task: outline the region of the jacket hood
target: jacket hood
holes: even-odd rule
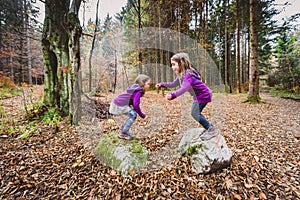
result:
[[[187,70],[187,74],[197,79],[201,80],[201,78],[198,72],[194,70]]]
[[[143,91],[143,88],[137,84],[133,84],[135,85],[132,85],[127,88],[127,92],[131,94],[138,91]]]

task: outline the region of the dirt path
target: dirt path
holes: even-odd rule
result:
[[[260,95],[266,102],[271,104],[275,107],[274,112],[277,110],[276,114],[280,115],[280,120],[283,124],[283,130],[285,130],[292,133],[298,138],[300,137],[300,125],[299,127],[300,121],[300,103],[299,101],[295,101],[288,99],[279,98],[271,97],[268,93],[264,93]]]

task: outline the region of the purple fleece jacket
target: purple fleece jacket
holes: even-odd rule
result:
[[[172,82],[164,82],[160,83],[160,86],[171,88],[177,87],[177,86],[181,85],[181,87],[177,90],[171,93],[172,97],[172,99],[174,99],[179,96],[188,91],[193,97],[194,102],[203,103],[207,103],[212,101],[212,93],[210,89],[201,81],[200,76],[196,71],[192,70],[187,70],[184,75],[182,80],[178,77]]]
[[[145,118],[146,116],[141,110],[139,105],[140,103],[140,98],[143,96],[144,92],[143,88],[138,85],[139,84],[135,84],[130,86],[129,86],[126,91],[122,93],[115,98],[113,102],[118,106],[124,106],[128,105],[129,106],[133,106],[133,109],[138,113],[141,118]]]

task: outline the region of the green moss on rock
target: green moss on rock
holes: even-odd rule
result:
[[[111,132],[113,133],[106,134],[102,137],[97,146],[96,149],[97,156],[110,167],[117,171],[117,173],[122,174],[127,174],[132,169],[137,170],[141,168],[145,165],[148,158],[148,152],[145,147],[142,146],[141,141],[136,138],[130,141],[117,138],[117,132]]]
[[[187,155],[192,155],[198,152],[197,151],[197,150],[202,148],[203,144],[201,142],[199,145],[191,146],[189,146],[186,152]]]

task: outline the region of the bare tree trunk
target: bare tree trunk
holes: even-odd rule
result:
[[[11,53],[9,55],[9,59],[10,63],[9,61],[11,67],[10,70],[10,77],[13,82],[14,80],[14,72],[13,57],[12,53],[13,55],[13,49],[12,44],[14,43],[11,43],[10,46],[10,51]]]
[[[228,85],[228,64],[227,59],[228,55],[227,51],[228,51],[227,45],[228,47],[227,41],[228,43],[228,39],[227,35],[228,35],[227,31],[228,33],[227,29],[228,29],[226,21],[227,22],[226,18],[225,17],[225,27],[224,25],[225,29],[225,46],[224,44],[225,51],[224,66],[224,83],[227,87]]]
[[[70,10],[68,14],[69,30],[69,53],[71,65],[71,72],[69,80],[70,85],[69,86],[71,91],[69,99],[71,107],[70,108],[69,115],[72,124],[78,125],[79,120],[80,122],[82,108],[81,105],[81,91],[82,91],[80,67],[80,39],[82,31],[80,23],[78,16],[79,8],[80,8],[81,0],[73,0],[71,6]]]
[[[166,74],[166,70],[164,66],[163,68],[163,59],[164,55],[163,48],[162,40],[161,23],[161,17],[160,6],[158,7],[159,13],[158,12],[159,16],[159,47],[160,45],[159,52],[160,64],[158,69],[159,71],[158,83],[159,82],[163,81],[162,80],[162,76],[165,80]],[[163,73],[162,75],[162,71],[163,69]]]
[[[245,91],[246,75],[246,68],[247,50],[247,40],[246,33],[247,35],[246,28],[244,27],[241,32],[242,36],[242,45],[241,49],[242,55],[241,53],[242,58],[241,69],[241,92],[243,92]],[[242,18],[241,25],[244,26],[244,22],[245,10],[246,6],[244,6],[244,4],[241,5],[242,9]]]
[[[115,69],[114,72],[115,76],[114,77],[113,92],[114,93],[115,93],[117,82],[117,60],[116,49],[114,52],[115,56],[114,69]]]
[[[226,33],[227,43],[226,47],[227,49],[227,60],[224,62],[227,62],[227,76],[228,80],[229,92],[232,93],[233,91],[232,84],[233,86],[232,75],[231,58],[231,40],[230,33],[231,35],[230,28],[230,0],[228,0],[227,9],[228,14],[227,25],[227,35]]]
[[[198,35],[197,39],[199,44],[203,47],[204,45],[204,40],[203,35],[204,37],[203,18],[203,4],[206,2],[198,2],[198,6],[197,14],[199,17],[198,28],[199,26],[198,32],[197,30]],[[198,69],[201,75],[201,78],[203,78],[205,82],[206,73],[205,75],[205,63],[203,57],[204,55],[203,50],[201,47],[197,52],[197,55],[199,55],[199,62]],[[202,54],[203,56],[201,56]]]
[[[258,102],[260,101],[259,92],[258,62],[258,33],[257,26],[258,28],[257,11],[257,0],[250,0],[250,61],[249,82],[249,88],[248,101],[253,103]]]
[[[153,52],[152,55],[154,55],[155,63],[155,82],[158,83],[159,83],[158,76],[159,78],[159,63],[158,59],[159,55],[159,50],[158,50],[160,43],[159,45],[159,41],[155,41],[155,50],[151,52]]]
[[[28,80],[27,80],[29,85],[32,85],[32,65],[31,58],[32,60],[31,52],[31,48],[30,35],[30,31],[29,27],[30,23],[30,19],[27,13],[28,10],[27,5],[27,0],[24,0],[24,6],[25,16],[25,20],[24,24],[26,33],[27,52],[28,59],[27,68],[28,76]]]
[[[246,56],[247,58],[246,53],[246,45],[247,47],[246,33],[244,31],[243,29],[242,34],[242,67],[241,65],[242,69],[242,76],[241,78],[243,87],[242,85],[242,91],[244,91],[245,90],[244,85],[246,81]]]
[[[89,83],[88,92],[91,92],[92,84],[92,64],[91,62],[94,48],[95,44],[96,35],[98,28],[98,12],[99,4],[99,0],[97,0],[96,11],[96,16],[95,25],[93,37],[91,51],[90,49],[89,62]]]
[[[138,48],[138,62],[139,60],[138,69],[138,73],[143,73],[142,62],[142,56],[140,47],[141,45],[140,46],[141,30],[142,27],[141,22],[142,24],[141,19],[141,0],[137,0],[137,3],[133,2],[135,1],[129,0],[130,4],[132,5],[134,9],[137,14],[138,20],[138,42],[137,46],[138,44],[137,50]]]
[[[162,34],[160,29],[161,27],[161,19],[160,6],[160,2],[158,2],[157,10],[158,22],[158,26],[159,32],[158,30],[159,36],[158,41],[156,41],[156,47],[155,54],[157,54],[155,59],[156,63],[155,72],[155,79],[156,83],[159,83],[160,82],[159,78],[160,70],[161,63],[162,64],[158,58],[160,58],[161,54],[160,56],[161,44],[162,46],[161,41],[161,34]]]
[[[138,4],[137,7],[138,23],[138,59],[139,63],[138,65],[139,69],[139,73],[141,74],[143,73],[142,60],[142,55],[141,51],[142,51],[140,47],[141,47],[140,41],[141,35],[141,27],[142,29],[141,22],[141,0],[136,0],[138,1],[137,4]]]
[[[205,48],[204,55],[204,63],[205,61],[204,70],[204,82],[208,84],[212,84],[208,82],[208,78],[210,78],[206,75],[208,75],[207,69],[209,65],[208,64],[208,44],[207,46],[208,40],[207,42],[208,34],[208,1],[206,1],[205,4],[205,19],[204,36],[204,44]]]
[[[236,82],[237,90],[236,90],[239,94],[241,91],[241,81],[240,58],[240,28],[239,17],[240,19],[239,13],[239,9],[236,9]],[[239,0],[236,0],[236,7],[239,8]]]

